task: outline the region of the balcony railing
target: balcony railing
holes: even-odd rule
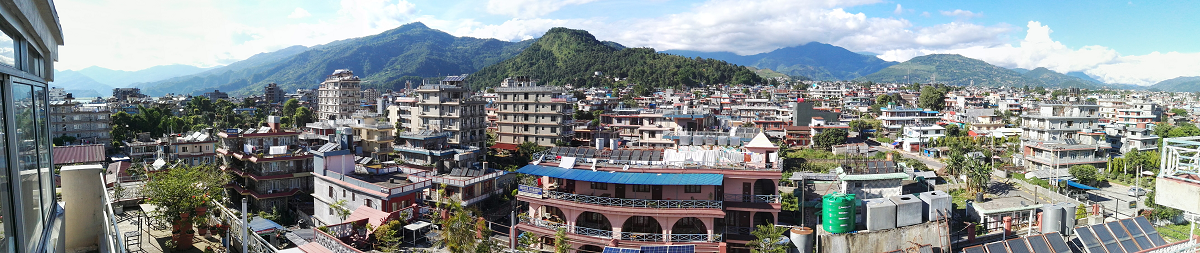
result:
[[[664,234],[658,233],[647,233],[625,232],[621,232],[621,240],[637,241],[644,242],[663,242]]]
[[[222,220],[233,221],[229,223],[230,227],[229,231],[233,234],[230,236],[231,240],[231,245],[240,245],[243,243],[240,234],[234,233],[234,231],[247,231],[247,228],[242,228],[241,217],[225,207],[225,206],[215,202],[213,205],[219,208],[218,214]],[[259,235],[256,233],[247,233],[250,238],[248,248],[249,253],[274,253],[279,251],[275,246],[269,243]]]
[[[756,195],[734,194],[724,194],[724,200],[727,201],[739,202],[760,203],[780,203],[781,198],[780,195]]]
[[[554,230],[561,228],[565,228],[567,232],[580,235],[609,239],[613,239],[613,231],[604,230],[577,226],[572,226],[562,223],[554,222],[545,220],[531,219],[522,217],[520,222],[539,227]]]
[[[624,167],[642,169],[711,169],[734,170],[763,171],[780,171],[782,168],[772,163],[757,162],[727,163],[702,162],[692,161],[636,161],[607,159],[585,158],[577,158],[576,165],[589,165],[595,162],[596,167]],[[542,151],[531,156],[536,160],[547,162],[557,162],[560,160],[555,156],[549,154],[549,151]]]
[[[721,201],[709,200],[656,200],[615,198],[585,195],[568,193],[564,192],[548,191],[544,196],[549,198],[582,203],[607,206],[633,207],[642,208],[714,208],[719,209],[723,207]],[[521,188],[524,189],[531,186],[522,185]]]
[[[721,236],[718,234],[711,235],[707,234],[670,234],[670,242],[715,242],[719,241]]]
[[[126,252],[124,235],[120,230],[112,208],[113,202],[108,194],[102,194],[104,199],[103,200],[102,215],[103,223],[103,238],[99,240],[101,244],[100,247],[110,253],[122,253]],[[106,192],[103,188],[104,184],[103,177],[99,177],[102,181],[100,184],[102,188],[101,191]]]

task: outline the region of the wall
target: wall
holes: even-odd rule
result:
[[[336,211],[331,214],[330,209],[332,204],[340,200],[345,200],[345,208],[352,212],[360,206],[364,205],[366,200],[370,199],[372,203],[372,208],[379,209],[382,202],[380,198],[359,191],[352,188],[344,187],[339,184],[327,181],[323,178],[313,179],[314,187],[314,216],[329,224],[340,223],[343,219],[336,215]],[[333,197],[330,197],[330,186],[333,190]]]
[[[945,252],[949,245],[948,228],[945,223],[930,222],[920,224],[891,229],[875,231],[859,231],[855,233],[837,234],[829,234],[818,226],[818,247],[817,252],[837,253],[862,252],[888,252],[916,247],[915,244],[932,245],[934,252]]]
[[[862,199],[881,198],[895,196],[902,194],[902,181],[899,179],[892,179],[888,180],[851,181],[842,182],[841,191],[842,193],[856,194],[856,198]],[[861,187],[857,185],[857,183],[861,183]]]

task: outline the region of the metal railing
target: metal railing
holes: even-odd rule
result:
[[[110,198],[109,194],[103,194],[102,210],[103,234],[104,238],[100,240],[100,247],[107,250],[108,253],[122,253],[126,252],[124,234],[119,230],[118,223],[111,207],[113,203]],[[103,182],[101,182],[102,192],[105,192],[103,188]],[[103,177],[97,177],[99,178],[103,181]]]
[[[716,234],[710,236],[709,234],[670,234],[670,242],[716,242],[720,240],[720,235]]]
[[[658,233],[647,233],[625,232],[621,232],[621,240],[637,241],[644,242],[664,242],[664,234]]]
[[[322,231],[315,229],[313,229],[315,243],[335,253],[360,253],[362,252],[342,242],[338,239]]]
[[[780,195],[756,195],[734,194],[724,194],[724,201],[742,202],[761,203],[780,203],[781,199]]]
[[[222,219],[227,221],[230,226],[231,236],[231,245],[235,245],[239,246],[243,243],[240,234],[234,233],[232,231],[242,231],[248,229],[243,227],[240,221],[241,217],[236,214],[219,203],[212,204],[219,210],[218,214]],[[279,251],[276,247],[268,242],[256,233],[247,233],[250,238],[248,246],[248,253],[274,253]]]
[[[547,191],[544,196],[549,198],[582,203],[607,206],[633,207],[644,208],[714,208],[719,209],[723,207],[722,202],[713,200],[662,200],[632,199],[605,197],[568,193],[564,192]]]
[[[733,234],[750,235],[753,230],[753,228],[749,227],[734,227],[730,226],[725,228],[725,233],[728,234]]]
[[[543,220],[531,219],[522,217],[520,221],[524,223],[543,228],[554,230],[561,228],[564,228],[567,232],[580,235],[609,239],[613,239],[613,231],[591,228],[576,226],[572,226],[562,223]]]
[[[686,161],[640,161],[586,158],[577,158],[575,166],[590,165],[595,162],[596,167],[625,167],[641,169],[710,169],[733,170],[758,171],[781,171],[783,168],[775,163],[757,162],[725,163]],[[550,155],[549,151],[543,151],[532,155],[532,159],[547,162],[557,162],[560,160],[556,156]]]

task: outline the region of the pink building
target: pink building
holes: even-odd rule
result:
[[[534,156],[539,160],[516,171],[527,176],[519,184],[518,200],[528,204],[528,210],[520,215],[521,222],[516,229],[534,234],[541,238],[553,238],[557,228],[565,228],[574,248],[599,251],[606,246],[633,248],[645,245],[670,245],[691,244],[696,246],[696,252],[725,252],[725,245],[744,244],[755,238],[749,234],[755,225],[775,225],[781,207],[777,184],[782,175],[778,161],[778,147],[769,142],[766,136],[761,133],[742,147],[686,146],[669,149],[616,150],[604,149],[556,147]]]

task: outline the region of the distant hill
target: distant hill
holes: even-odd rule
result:
[[[466,79],[474,87],[485,87],[496,86],[505,78],[513,76],[530,76],[548,85],[559,85],[572,84],[576,86],[595,86],[613,83],[613,77],[624,78],[626,83],[668,87],[695,86],[703,84],[740,83],[750,84],[762,82],[764,80],[749,69],[720,60],[692,58],[656,52],[649,48],[619,48],[600,41],[586,31],[558,27],[551,29],[514,57],[483,68]],[[603,76],[596,76],[594,72],[601,72]]]
[[[82,69],[77,72],[89,77],[95,81],[119,88],[130,87],[135,83],[158,81],[175,77],[184,76],[202,72],[210,68],[203,68],[187,65],[161,65],[135,71],[131,71],[115,70],[94,66]]]
[[[1157,89],[1162,91],[1179,92],[1196,92],[1200,91],[1200,76],[1194,76],[1190,77],[1179,77],[1161,81],[1153,85],[1148,87],[1149,88]]]
[[[1083,72],[1077,71],[1072,71],[1074,72],[1069,72],[1065,74],[1068,76],[1076,77],[1082,80],[1100,84],[1104,84],[1105,82],[1098,80]]]
[[[1024,74],[1030,71],[1029,69],[1019,68],[1013,68],[1009,69],[1012,70],[1018,73],[1023,74]]]
[[[816,80],[848,80],[853,79],[876,72],[898,63],[881,60],[877,57],[853,52],[837,46],[814,42],[798,46],[781,48],[765,53],[743,56],[727,52],[705,52],[681,50],[667,50],[662,53],[666,53],[690,57],[700,57],[726,61],[730,63],[774,70],[781,73],[793,76],[804,76]]]
[[[1072,88],[1095,89],[1105,84],[1101,82],[1094,82],[1076,77],[1070,76],[1047,69],[1043,67],[1039,67],[1024,73],[1023,76],[1041,81],[1044,83],[1046,88],[1053,87]]]
[[[337,69],[349,69],[362,78],[364,88],[400,89],[408,79],[419,85],[421,77],[429,77],[472,73],[484,67],[512,57],[531,44],[531,40],[520,42],[508,42],[492,39],[480,39],[468,37],[458,37],[430,28],[419,22],[404,25],[375,35],[338,41],[306,49],[293,48],[259,55],[254,64],[240,64],[253,66],[244,66],[221,73],[206,73],[143,85],[151,96],[168,92],[197,94],[215,89],[227,91],[232,95],[245,95],[261,93],[266,83],[278,83],[284,90],[289,91],[299,88],[314,88],[328,75]]]
[[[980,60],[970,58],[955,54],[934,54],[912,58],[905,62],[891,66],[866,76],[856,79],[862,81],[906,83],[920,82],[922,83],[933,82],[936,78],[936,82],[964,86],[973,84],[977,86],[1006,86],[1015,87],[1027,85],[1032,86],[1044,85],[1041,81],[1023,76],[1015,71],[992,65]]]
[[[260,53],[241,61],[192,75],[178,77],[155,82],[133,84],[142,89],[143,93],[153,96],[160,96],[167,93],[186,94],[209,92],[212,88],[231,83],[234,80],[239,80],[260,74],[263,70],[271,67],[282,60],[305,51],[307,47],[296,45],[272,52]]]
[[[65,71],[56,71],[54,77],[54,81],[47,84],[51,87],[63,88],[67,92],[72,93],[76,97],[111,96],[113,87],[96,81],[78,71],[67,70]]]

